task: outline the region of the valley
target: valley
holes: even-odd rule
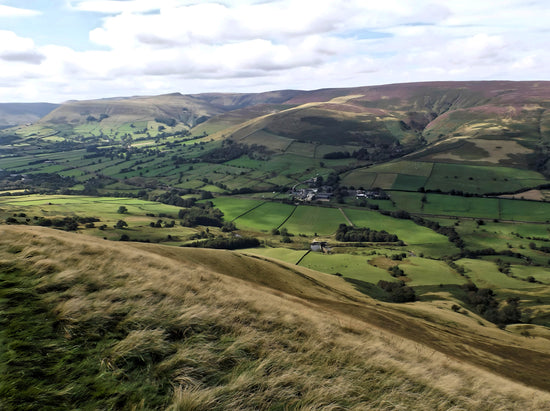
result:
[[[252,409],[259,403],[281,409],[286,397],[296,406],[316,408],[332,403],[354,409],[382,409],[391,401],[405,408],[417,408],[416,393],[434,409],[508,409],[543,409],[548,406],[550,383],[546,372],[550,359],[550,182],[550,82],[440,82],[307,91],[290,90],[253,94],[172,94],[63,103],[37,121],[0,130],[0,254],[3,277],[2,309],[15,322],[24,309],[48,319],[48,331],[24,325],[44,335],[44,346],[69,357],[82,354],[68,351],[71,339],[93,359],[88,377],[102,393],[101,408],[145,402],[146,407],[180,409],[177,404],[211,403],[212,407]],[[57,399],[87,408],[85,383],[63,393],[61,380],[37,406],[49,406]],[[2,353],[11,373],[23,366],[14,359],[28,348],[16,346],[25,335],[2,333],[0,338],[16,347]],[[0,392],[14,394],[26,382],[13,380],[0,386]],[[131,375],[150,393],[127,384],[122,375]],[[293,372],[283,358],[290,351],[299,367]],[[367,390],[369,379],[376,379],[380,393]],[[297,383],[306,375],[313,378],[311,385]],[[384,390],[395,390],[396,398],[386,399]],[[155,323],[157,309],[165,318]],[[57,364],[44,366],[54,374]]]

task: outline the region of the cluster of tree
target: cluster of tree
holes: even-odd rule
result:
[[[416,295],[414,291],[411,287],[407,286],[404,281],[390,282],[391,281],[380,280],[376,285],[387,293],[387,299],[391,302],[399,303],[410,302],[416,301]]]
[[[86,121],[91,122],[100,122],[105,119],[109,117],[109,115],[108,115],[104,113],[100,114],[99,118],[97,118],[92,115],[87,116]]]
[[[175,226],[175,220],[165,221],[161,220],[163,219],[159,219],[155,222],[150,222],[150,227],[155,228],[160,228],[164,226],[164,228],[171,228]]]
[[[260,241],[256,238],[252,237],[227,237],[217,236],[219,237],[212,238],[202,241],[196,241],[184,246],[191,247],[205,248],[222,249],[227,249],[232,250],[237,249],[258,247],[260,245]]]
[[[543,246],[537,247],[537,246],[534,242],[530,242],[529,245],[529,246],[532,250],[536,250],[541,251],[548,254],[550,253],[550,247],[548,246]],[[543,241],[548,241],[548,239],[543,239]]]
[[[511,274],[510,263],[504,261],[499,258],[496,261],[498,271],[504,274],[509,275]]]
[[[66,177],[53,173],[35,173],[27,175],[28,174],[11,174],[5,171],[0,173],[0,185],[4,189],[30,189],[43,190],[43,192],[49,192],[68,187],[74,186],[78,182],[72,177]]]
[[[330,152],[323,155],[323,159],[342,159],[349,158],[351,157],[350,153],[346,151],[347,152],[340,151],[336,151],[334,152]]]
[[[76,231],[79,225],[78,221],[74,218],[70,217],[58,218],[49,219],[49,218],[40,217],[37,221],[38,225],[46,227],[53,227],[62,229],[68,231]]]
[[[473,283],[469,283],[462,286],[462,288],[465,292],[464,301],[468,304],[479,314],[489,321],[499,325],[503,325],[520,322],[522,314],[519,308],[519,299],[516,297],[509,297],[506,301],[506,305],[502,306],[496,299],[496,294],[490,288],[479,288]]]
[[[372,230],[370,228],[356,227],[349,226],[345,224],[340,224],[336,232],[336,240],[344,242],[395,242],[399,241],[398,237],[394,234],[390,234],[384,230],[380,231]]]
[[[397,140],[396,142],[390,143],[386,142],[382,143],[375,143],[367,144],[368,147],[363,147],[351,153],[347,151],[336,151],[327,153],[323,155],[323,159],[342,159],[353,158],[362,161],[375,161],[377,162],[390,160],[390,159],[401,156],[412,150],[408,149],[404,149]]]
[[[209,201],[202,203],[198,203],[190,208],[180,209],[178,213],[178,217],[181,221],[181,226],[192,227],[199,225],[220,227],[224,224],[223,219],[223,213],[218,209],[213,207],[213,203]]]
[[[159,117],[154,119],[157,123],[161,123],[165,124],[170,127],[176,126],[177,120],[173,118]]]
[[[233,140],[225,140],[222,146],[209,151],[200,157],[202,161],[212,163],[221,163],[238,158],[244,155],[248,155],[252,159],[267,159],[271,153],[266,147],[254,144],[250,146],[244,144],[231,142]]]
[[[271,230],[271,234],[274,235],[279,235],[281,236],[281,240],[279,240],[283,243],[291,243],[292,241],[291,237],[295,235],[289,232],[288,231],[286,227],[282,227],[281,229],[274,228]]]
[[[481,256],[498,255],[506,256],[520,259],[524,260],[528,263],[531,263],[532,261],[531,257],[524,255],[523,254],[506,249],[506,250],[497,251],[492,248],[487,248],[483,249],[473,250],[466,249],[462,249],[460,255],[459,253],[460,258],[466,258],[475,259]]]
[[[191,207],[195,205],[197,199],[193,197],[189,198],[185,198],[185,199],[180,196],[185,195],[189,192],[173,189],[165,192],[154,198],[154,200],[165,204],[172,205],[179,207]]]
[[[405,274],[403,270],[396,265],[389,268],[388,271],[392,277],[398,278],[399,277],[405,276]]]

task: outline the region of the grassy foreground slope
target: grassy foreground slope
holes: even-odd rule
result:
[[[540,338],[520,339],[488,325],[476,328],[477,320],[449,311],[440,316],[453,316],[454,326],[426,322],[427,308],[420,303],[401,305],[398,312],[391,304],[376,304],[336,277],[228,251],[182,249],[143,244],[123,244],[37,227],[5,226],[0,241],[0,308],[2,312],[0,332],[0,408],[13,409],[93,408],[174,409],[339,409],[544,409],[550,407],[549,382],[546,374],[550,361],[547,344]],[[437,350],[401,337],[395,333],[432,343]],[[514,378],[525,385],[488,372],[474,364]]]

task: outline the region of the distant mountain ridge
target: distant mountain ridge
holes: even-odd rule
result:
[[[45,103],[0,103],[0,128],[2,128],[34,122],[45,116],[59,106],[59,104]]]
[[[66,102],[42,117],[36,125],[43,128],[28,133],[39,136],[73,139],[108,137],[116,140],[128,135],[143,139],[162,133],[174,135],[180,133],[219,141],[228,139],[249,146],[265,146],[271,153],[282,154],[294,143],[310,145],[302,151],[312,157],[356,155],[358,159],[377,163],[405,156],[422,161],[448,162],[478,165],[499,165],[536,170],[550,176],[550,81],[463,81],[390,84],[349,88],[331,88],[308,91],[282,90],[259,93],[212,93],[190,94],[173,93],[156,96],[137,96]],[[291,150],[299,150],[295,144]]]

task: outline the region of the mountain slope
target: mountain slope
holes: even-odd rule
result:
[[[299,93],[284,103],[294,108],[258,118],[256,127],[250,127],[252,119],[243,118],[242,126],[234,125],[231,129],[219,131],[219,135],[234,136],[238,140],[248,139],[262,141],[253,135],[266,133],[301,142],[339,146],[349,145],[365,149],[383,147],[387,150],[392,144],[404,144],[406,148],[400,151],[402,155],[417,149],[422,150],[414,157],[428,161],[472,162],[476,163],[491,162],[491,156],[497,151],[497,158],[505,160],[510,165],[526,168],[538,148],[550,139],[550,82],[445,82],[398,84],[344,89],[328,89]],[[219,118],[213,117],[208,123],[216,123]]]
[[[550,354],[538,338],[517,340],[496,329],[484,330],[478,338],[469,333],[476,321],[457,314],[455,318],[469,325],[451,330],[436,323],[416,328],[428,320],[410,314],[422,308],[417,303],[396,309],[390,304],[377,305],[336,277],[225,251],[187,250],[141,244],[116,243],[37,227],[6,226],[0,244],[2,295],[2,346],[10,349],[1,351],[0,403],[3,407],[22,406],[37,408],[52,406],[74,408],[128,408],[132,407],[180,409],[258,409],[290,407],[324,409],[339,407],[354,409],[379,409],[384,408],[429,409],[542,409],[550,405],[549,393],[526,387],[454,359],[453,350],[460,349],[485,358],[487,366],[503,364],[520,370],[516,378],[531,384],[524,377],[527,371],[543,385],[549,383],[530,360],[515,354],[531,350],[538,354],[538,367],[543,368]],[[431,338],[439,342],[441,353],[393,334],[409,328],[421,337],[431,328]],[[472,336],[472,346],[456,340],[456,336]],[[476,340],[494,344],[484,354]],[[506,360],[498,347],[507,340]],[[390,321],[376,325],[377,314]],[[32,335],[32,348],[27,342]]]

